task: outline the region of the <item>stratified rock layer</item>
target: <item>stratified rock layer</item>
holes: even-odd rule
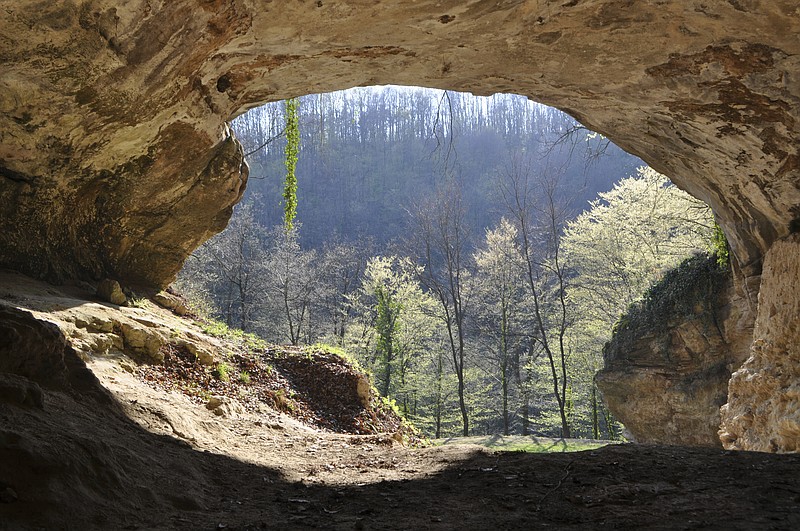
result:
[[[4,1],[0,22],[0,264],[51,280],[108,278],[130,286],[162,287],[170,282],[191,250],[225,225],[246,184],[247,172],[240,147],[224,122],[258,103],[353,86],[390,83],[431,86],[480,93],[517,92],[562,109],[642,158],[715,209],[740,264],[747,296],[755,301],[762,257],[800,215],[800,81],[800,9],[794,0],[730,0],[726,2],[602,0],[341,1],[165,0],[32,2]],[[797,340],[796,333],[764,329],[765,342],[774,333]]]
[[[741,290],[736,289],[728,269],[720,269],[713,258],[697,257],[667,275],[653,290],[651,298],[631,309],[627,315],[622,317],[613,337],[604,350],[604,367],[595,379],[607,405],[624,425],[637,442],[720,447],[718,432],[720,422],[719,408],[726,402],[729,378],[747,357],[752,338],[753,316]]]

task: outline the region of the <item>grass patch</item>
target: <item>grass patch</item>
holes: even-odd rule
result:
[[[216,375],[221,381],[226,382],[230,382],[230,375],[231,369],[229,365],[224,362],[220,362],[216,367],[215,371]]]
[[[245,332],[240,329],[228,327],[227,323],[212,319],[208,319],[199,323],[203,332],[214,337],[229,341],[250,351],[265,351],[269,347],[268,343],[254,334]]]
[[[485,436],[456,437],[436,439],[431,441],[433,445],[466,444],[474,444],[500,451],[513,451],[535,453],[551,453],[572,452],[596,449],[611,444],[615,444],[615,441],[576,439],[561,439],[532,436],[512,435],[508,436],[496,435],[489,435]]]

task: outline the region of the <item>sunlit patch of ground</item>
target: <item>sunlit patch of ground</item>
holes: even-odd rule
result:
[[[522,451],[532,453],[572,452],[596,449],[611,444],[618,444],[618,441],[538,437],[531,435],[511,435],[507,436],[499,435],[484,435],[486,436],[454,437],[435,439],[431,441],[434,445],[471,444],[482,446],[500,451]]]

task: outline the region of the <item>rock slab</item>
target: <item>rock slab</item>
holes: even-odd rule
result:
[[[622,317],[613,338],[604,348],[604,368],[596,375],[596,382],[608,407],[625,426],[632,438],[638,442],[649,443],[717,447],[721,446],[717,432],[720,424],[719,408],[727,401],[728,379],[747,357],[752,335],[754,315],[743,295],[743,290],[735,285],[729,269],[718,268],[714,258],[697,257],[666,276],[653,291],[654,297]]]

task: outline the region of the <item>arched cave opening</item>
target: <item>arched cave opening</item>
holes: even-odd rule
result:
[[[460,202],[463,255],[459,273],[474,279],[464,283],[466,298],[483,298],[465,309],[467,399],[472,400],[469,434],[515,433],[560,436],[567,428],[575,438],[619,438],[622,429],[604,406],[592,378],[603,365],[602,351],[621,315],[667,270],[694,254],[710,252],[714,231],[713,217],[705,205],[685,195],[634,158],[563,113],[518,96],[483,97],[420,88],[387,86],[356,89],[300,98],[299,207],[290,246],[283,239],[284,101],[253,109],[231,123],[251,166],[248,189],[227,230],[201,247],[188,261],[176,287],[191,300],[211,303],[205,316],[275,343],[329,344],[354,356],[371,375],[372,382],[430,437],[455,436],[459,429],[453,391],[443,407],[420,374],[436,369],[424,360],[443,345],[443,328],[400,310],[392,314],[402,328],[412,323],[429,331],[415,334],[399,328],[393,342],[400,355],[387,354],[376,345],[374,282],[379,263],[393,280],[379,280],[403,306],[417,305],[402,292],[416,286],[421,297],[433,294],[432,280],[403,269],[404,260],[430,270],[443,267],[438,261],[425,262],[413,247],[421,211],[442,210],[429,199],[446,193],[445,202]],[[717,370],[703,399],[688,400],[685,388],[712,367],[731,364],[714,351],[678,369],[671,361],[686,351],[627,353],[626,358],[660,358],[671,393],[616,384],[605,389],[639,441],[718,446],[719,414],[731,370]],[[565,372],[549,384],[545,352],[536,337],[557,332],[534,327],[535,315],[525,309],[524,274],[510,266],[504,274],[516,278],[517,287],[496,287],[498,273],[487,264],[488,258],[516,263],[511,254],[496,247],[501,234],[518,253],[526,240],[537,238],[530,260],[543,260],[548,243],[535,234],[519,235],[528,222],[550,235],[543,213],[547,196],[558,213],[550,236],[561,251],[562,290],[571,303],[561,332],[569,345],[555,356],[564,358]],[[508,330],[501,330],[491,286],[513,292],[512,303],[505,306]],[[508,203],[510,187],[523,185],[532,209],[519,219],[517,206]],[[653,414],[666,404],[640,409],[632,406],[654,396],[681,412],[670,416]],[[670,328],[687,350],[710,351],[705,341],[682,336]],[[455,369],[447,355],[440,373],[449,382]],[[560,427],[552,423],[562,408],[570,420]],[[540,309],[546,320],[554,320],[555,306]],[[552,385],[563,387],[563,397],[554,397]],[[733,349],[739,362],[744,347]],[[406,274],[402,289],[395,283]]]
[[[26,275],[4,271],[0,328],[0,509],[9,527],[248,527],[312,525],[345,528],[422,526],[481,527],[488,519],[500,527],[546,522],[555,525],[797,526],[797,460],[792,456],[617,446],[570,458],[451,454],[439,449],[420,462],[407,453],[381,453],[379,440],[363,440],[363,447],[339,439],[324,449],[315,436],[290,425],[253,425],[241,436],[278,440],[302,450],[298,468],[284,466],[288,453],[244,455],[232,443],[208,444],[209,418],[147,394],[126,396],[130,367],[84,356],[104,387],[116,389],[114,407],[85,368],[79,353],[130,349],[157,354],[170,340],[199,360],[210,353],[196,345],[196,330],[155,321],[144,299],[125,309],[92,298],[98,284],[148,290],[166,286],[195,247],[224,228],[244,190],[243,153],[227,132],[226,119],[262,102],[346,87],[394,83],[485,93],[522,93],[562,109],[638,156],[713,208],[731,243],[735,284],[730,288],[744,310],[724,306],[732,326],[717,324],[747,347],[747,360],[709,371],[732,370],[718,436],[726,448],[794,454],[798,450],[800,415],[797,398],[800,239],[794,230],[800,202],[798,12],[794,2],[621,2],[594,0],[559,2],[360,2],[134,1],[120,7],[94,0],[80,3],[20,4],[7,8],[0,20],[3,67],[0,79],[0,266]],[[343,481],[348,468],[374,481],[365,485]],[[382,483],[395,468],[409,475]],[[162,293],[162,303],[178,308],[180,303]],[[61,288],[40,283],[30,277],[61,283]]]

